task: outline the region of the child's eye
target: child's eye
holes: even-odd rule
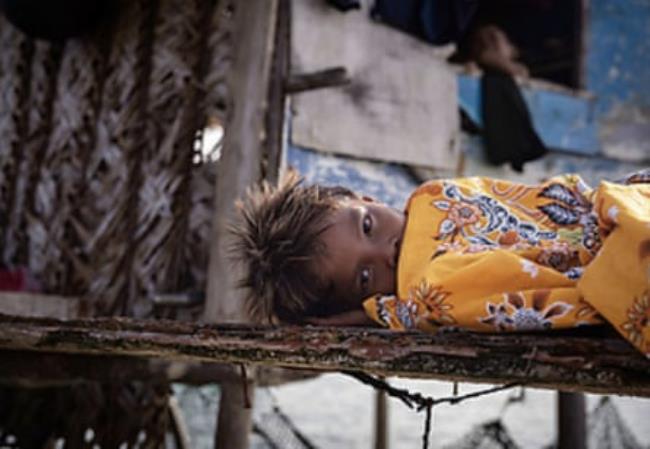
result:
[[[361,270],[360,275],[360,280],[359,280],[362,293],[366,294],[368,290],[370,278],[370,270],[367,268],[365,268]]]
[[[372,229],[372,219],[369,215],[365,215],[362,222],[362,226],[364,234],[369,235]]]

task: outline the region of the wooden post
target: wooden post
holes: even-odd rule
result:
[[[388,440],[389,436],[388,423],[388,406],[386,392],[377,390],[375,393],[375,442],[374,449],[388,449]]]
[[[567,392],[559,391],[558,394],[558,449],[586,449],[586,426],[585,397],[583,393]]]
[[[238,449],[249,448],[249,437],[252,426],[252,421],[251,417],[252,409],[252,404],[248,409],[244,398],[244,394],[241,385],[237,383],[222,383],[220,386],[221,397],[220,397],[217,427],[215,438],[215,448],[229,448]]]
[[[237,279],[228,253],[229,239],[228,227],[234,218],[234,201],[244,195],[247,188],[260,180],[265,134],[265,118],[273,38],[277,0],[250,0],[244,4],[236,4],[234,13],[236,42],[230,84],[233,106],[232,114],[225,127],[224,147],[217,170],[215,210],[211,242],[206,305],[203,320],[210,322],[241,322],[245,320],[241,304],[241,294],[235,287]]]
[[[179,449],[190,449],[191,445],[191,441],[186,423],[185,423],[182,412],[177,400],[174,396],[170,396],[168,406],[169,417],[176,448]]]
[[[277,19],[275,34],[275,39],[268,93],[268,109],[266,119],[267,140],[266,145],[267,152],[263,167],[263,175],[269,182],[274,183],[278,181],[288,129],[285,125],[287,110],[287,93],[285,87],[285,79],[288,75],[290,69],[291,35],[291,0],[278,0]]]
[[[234,201],[244,195],[246,188],[262,178],[262,165],[266,134],[266,119],[270,73],[273,52],[278,0],[249,0],[234,3],[233,62],[228,84],[230,91],[232,108],[225,127],[224,147],[217,171],[215,210],[211,242],[206,305],[203,318],[208,322],[246,322],[241,293],[236,290],[238,271],[233,267],[228,255],[229,239],[228,227],[234,218]],[[219,449],[246,449],[249,444],[249,435],[251,428],[251,408],[243,408],[243,393],[241,383],[221,383],[221,398],[215,447]]]

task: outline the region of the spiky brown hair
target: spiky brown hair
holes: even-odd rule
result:
[[[235,236],[234,255],[244,266],[244,275],[239,286],[247,289],[246,307],[251,318],[257,322],[278,320],[282,322],[298,323],[308,316],[321,316],[327,313],[322,302],[331,294],[330,287],[315,274],[314,259],[325,252],[319,238],[330,224],[330,218],[340,199],[357,196],[351,191],[342,187],[325,187],[317,185],[304,185],[304,180],[294,171],[290,171],[275,188],[266,182],[249,190],[245,199],[236,203],[240,218],[232,229]]]

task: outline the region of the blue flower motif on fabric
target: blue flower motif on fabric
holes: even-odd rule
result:
[[[449,238],[453,240],[456,235],[462,235],[470,244],[498,247],[499,243],[489,238],[488,234],[497,231],[504,233],[515,230],[520,239],[532,245],[537,245],[544,240],[553,240],[557,238],[557,233],[553,231],[541,230],[533,223],[520,220],[520,218],[513,214],[502,204],[494,198],[481,194],[466,196],[462,194],[458,186],[448,183],[444,183],[443,194],[451,201],[437,200],[432,202],[432,206],[439,210],[447,212],[447,218],[441,221],[438,231],[437,240],[443,240]],[[485,218],[486,222],[482,225],[479,218]],[[466,228],[470,228],[472,232],[468,235]]]
[[[571,280],[576,280],[580,279],[584,271],[584,267],[573,267],[568,270],[564,273],[567,278]]]
[[[583,196],[580,192],[572,190],[566,186],[558,183],[552,183],[541,191],[537,196],[553,200],[552,202],[538,207],[552,222],[562,226],[573,225],[579,225],[583,230],[582,245],[593,254],[599,249],[602,243],[598,231],[597,217],[592,210],[592,205],[588,199]]]
[[[408,300],[407,302],[398,300],[396,303],[395,312],[397,319],[401,322],[405,329],[414,329],[416,326],[415,319],[416,305]]]
[[[496,330],[500,331],[513,330],[520,331],[543,330],[553,327],[553,320],[564,316],[574,308],[571,304],[561,301],[555,301],[551,304],[547,304],[550,294],[550,290],[538,290],[533,293],[530,306],[526,304],[526,296],[521,292],[510,293],[504,294],[503,303],[497,304],[487,302],[486,306],[487,316],[479,318],[479,322],[492,326]]]
[[[381,295],[379,294],[375,296],[377,308],[377,315],[380,320],[385,327],[390,327],[391,317],[390,311],[387,306],[387,303],[394,302],[396,301],[396,297],[393,295]]]

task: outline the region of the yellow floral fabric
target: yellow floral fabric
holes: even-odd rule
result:
[[[650,185],[621,186],[605,183],[593,192],[578,176],[569,175],[555,178],[537,187],[483,178],[467,178],[450,181],[432,181],[419,187],[410,198],[406,209],[407,221],[398,263],[398,290],[396,295],[371,297],[363,303],[369,316],[382,325],[395,329],[419,329],[431,332],[448,325],[486,332],[565,328],[608,321],[643,352],[650,356],[650,301],[648,297],[648,281],[650,274]]]
[[[614,327],[643,353],[650,358],[650,184],[624,186],[603,182],[594,196],[594,208],[599,220],[599,226],[604,237],[603,246],[588,267],[578,283],[578,287],[590,304],[600,312]]]

